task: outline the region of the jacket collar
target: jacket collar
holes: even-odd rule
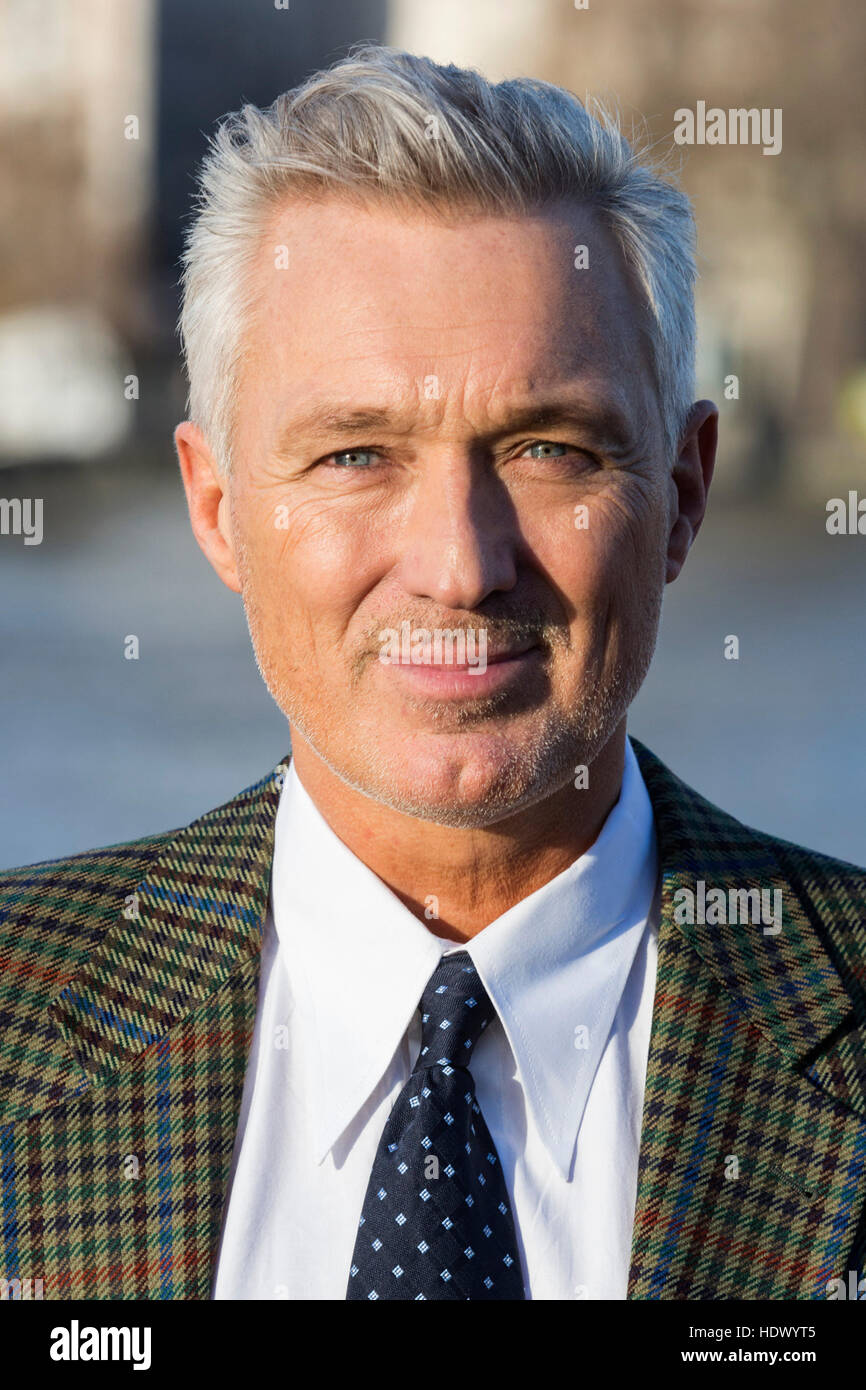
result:
[[[630,1299],[826,1298],[829,1280],[846,1276],[866,1200],[866,1054],[862,990],[833,943],[862,917],[863,872],[772,839],[735,821],[682,783],[648,750],[632,739],[653,804],[662,878],[657,982],[647,1071],[629,1290]],[[781,929],[768,934],[761,923],[680,921],[676,908],[700,884],[725,892],[754,888],[781,892]],[[822,924],[822,912],[831,918],[833,933]]]
[[[850,1017],[853,1001],[816,929],[815,912],[810,898],[779,859],[780,842],[740,823],[686,785],[640,742],[632,740],[651,799],[657,829],[662,887],[662,913],[682,934],[744,1014],[772,1040],[792,1066],[809,1058]],[[761,890],[782,906],[782,922],[766,930],[764,925],[726,921],[716,923],[682,920],[689,895],[699,896],[701,883],[706,889],[720,888],[728,901],[731,890]],[[839,901],[839,911],[846,916],[846,903]],[[852,895],[849,910],[858,910]]]
[[[275,816],[288,756],[266,777],[177,833],[133,892],[117,904],[117,919],[79,973],[53,999],[48,1010],[89,1083],[124,1064],[163,1038],[176,1023],[222,986],[239,962],[259,952],[269,887]]]

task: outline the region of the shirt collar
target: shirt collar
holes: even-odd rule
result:
[[[562,1174],[568,1178],[587,1097],[650,911],[657,874],[657,851],[651,804],[632,747],[627,739],[621,794],[591,848],[564,871],[488,925],[466,946],[502,1022],[534,1124]],[[303,787],[292,763],[286,777],[275,824],[272,905],[279,944],[292,972],[301,971],[305,984],[296,997],[314,1038],[318,1066],[317,1105],[318,1162],[323,1160],[381,1081],[403,1039],[428,980],[444,951],[459,948],[434,936],[335,834]]]
[[[292,760],[285,780],[276,817],[271,891],[273,917],[280,948],[292,976],[301,975],[302,988],[294,991],[296,1008],[302,1010],[317,1056],[317,1161],[321,1162],[381,1081],[411,1021],[429,979],[448,943],[433,936],[387,887],[334,833],[301,783]]]
[[[606,1045],[637,950],[650,916],[657,882],[658,857],[651,803],[633,750],[627,739],[623,779],[619,798],[590,849],[556,877],[503,914],[474,938],[470,948],[477,971],[495,1004],[514,1056],[529,1110],[548,1151],[565,1177],[570,1176],[577,1137],[592,1083]]]

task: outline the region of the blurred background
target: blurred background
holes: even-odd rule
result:
[[[701,271],[699,390],[721,406],[721,450],[709,515],[681,579],[668,589],[656,662],[630,717],[630,729],[701,792],[750,824],[861,864],[866,863],[864,695],[866,684],[866,536],[827,534],[828,499],[866,496],[866,83],[866,8],[852,0],[604,0],[471,0],[123,0],[0,0],[0,499],[43,499],[43,542],[28,545],[0,500],[0,641],[0,866],[32,862],[179,826],[264,775],[288,749],[288,733],[255,668],[240,602],[211,573],[189,531],[171,436],[186,399],[176,339],[178,257],[198,160],[215,119],[247,100],[264,105],[360,40],[389,42],[499,78],[523,73],[617,101],[624,121],[675,152],[697,215]],[[759,146],[673,147],[676,109],[707,106],[783,108],[783,152],[766,157]],[[740,637],[739,661],[723,659],[728,635]],[[139,639],[139,659],[124,658],[130,636]]]

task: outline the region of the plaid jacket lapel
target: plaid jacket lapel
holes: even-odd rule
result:
[[[866,1078],[863,998],[855,977],[864,946],[863,873],[764,836],[730,818],[687,787],[641,744],[632,740],[652,800],[658,836],[662,882],[658,975],[646,1088],[629,1295],[630,1299],[825,1298],[828,1279],[845,1276],[866,1202]],[[781,931],[766,935],[761,925],[676,923],[677,891],[702,881],[709,887],[780,889],[783,912]],[[834,924],[836,944],[821,919]]]
[[[261,926],[266,907],[282,763],[270,776],[170,838],[140,881],[116,879],[114,901],[101,904],[112,922],[84,963],[47,1006],[46,1040],[52,1061],[50,1086],[26,1106],[27,1116],[5,1132],[6,1201],[14,1205],[14,1254],[19,1277],[43,1278],[46,1298],[208,1298],[256,1004]]]

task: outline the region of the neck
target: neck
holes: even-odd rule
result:
[[[591,847],[619,796],[624,766],[626,723],[624,719],[589,769],[589,787],[576,791],[570,780],[544,799],[485,829],[453,828],[408,816],[346,785],[297,733],[293,738],[293,758],[300,781],[334,832],[391,890],[435,936],[458,942],[468,941],[507,910],[551,880]]]

